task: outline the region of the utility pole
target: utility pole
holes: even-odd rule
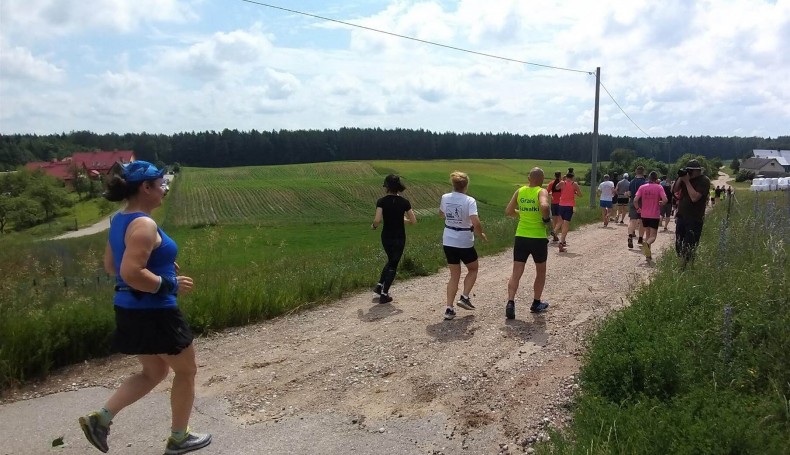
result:
[[[592,148],[591,182],[590,183],[590,208],[595,208],[596,193],[598,184],[597,179],[598,140],[599,107],[600,81],[600,67],[597,67],[596,72],[595,108],[594,111],[594,126]]]

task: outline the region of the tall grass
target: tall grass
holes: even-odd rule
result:
[[[199,178],[189,178],[190,168],[176,179],[162,209],[153,214],[178,244],[181,272],[194,278],[197,286],[192,294],[179,297],[179,304],[196,332],[207,332],[258,321],[339,298],[350,292],[374,285],[385,262],[378,231],[370,230],[375,198],[381,194],[382,172],[400,172],[408,176],[406,196],[415,201],[420,189],[436,184],[437,194],[422,203],[418,225],[407,227],[407,244],[397,280],[433,273],[446,265],[441,247],[442,221],[437,215],[438,195],[449,189],[447,169],[469,169],[472,181],[469,192],[480,200],[479,207],[482,221],[490,242],[477,244],[481,255],[496,253],[511,246],[516,222],[503,216],[503,210],[522,175],[514,169],[529,170],[529,163],[495,159],[492,163],[441,162],[437,163],[381,162],[371,165],[322,168],[316,164],[289,167],[285,177],[293,187],[304,187],[302,192],[348,194],[347,175],[378,176],[370,182],[373,191],[364,202],[357,202],[352,212],[331,205],[331,197],[319,202],[326,204],[320,212],[313,209],[315,201],[293,206],[281,205],[288,212],[249,223],[219,220],[213,225],[202,220],[198,227],[173,221],[174,208],[191,203],[183,197],[188,182],[197,192],[211,191],[211,185],[197,185],[200,181],[213,183],[236,195],[238,188],[258,188],[257,178],[273,180],[279,174],[267,168],[240,168],[212,170],[198,170]],[[113,329],[112,280],[101,270],[107,232],[89,237],[48,242],[0,241],[0,357],[0,388],[47,374],[53,368],[109,353],[109,339]],[[581,201],[572,225],[577,226],[598,220],[599,210],[584,208]],[[250,181],[244,174],[261,175]]]
[[[539,449],[539,454],[790,454],[790,296],[790,193],[739,193],[739,202],[723,201],[707,219],[696,263],[683,271],[674,255],[663,256],[654,280],[638,291],[631,306],[609,319],[593,336],[581,374],[581,393],[575,406],[572,425]]]

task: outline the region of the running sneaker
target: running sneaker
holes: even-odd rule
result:
[[[566,242],[560,242],[559,245],[559,252],[564,252],[567,250],[567,246]]]
[[[392,297],[387,294],[381,294],[379,298],[379,304],[384,304],[389,303],[393,301],[393,297]]]
[[[515,302],[511,300],[507,302],[505,314],[507,319],[515,319]]]
[[[444,318],[445,320],[449,320],[453,319],[456,315],[456,313],[454,309],[449,307],[447,307],[444,314]]]
[[[628,247],[629,249],[633,248],[633,238],[634,237],[630,236],[628,238]]]
[[[639,237],[637,241],[637,242],[639,245],[643,245],[643,238],[641,237]]]
[[[650,244],[646,243],[645,242],[642,246],[642,250],[647,260],[649,261],[652,259],[651,250]]]
[[[383,286],[381,283],[377,283],[379,284],[376,284],[373,290],[374,294],[381,295],[383,290]]]
[[[183,440],[177,441],[172,437],[168,438],[165,453],[165,455],[178,455],[201,449],[209,445],[212,439],[211,434],[202,434],[189,432]]]
[[[535,313],[539,313],[543,312],[549,307],[549,303],[545,302],[541,302],[537,305],[533,303],[530,308],[530,312]]]
[[[99,423],[99,414],[94,412],[79,418],[79,423],[86,437],[91,444],[103,453],[107,453],[109,449],[107,440],[110,430],[109,426],[104,426]]]
[[[470,298],[461,295],[457,301],[457,305],[462,308],[468,310],[474,310],[475,308],[470,299]]]

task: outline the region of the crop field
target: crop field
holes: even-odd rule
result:
[[[515,188],[526,181],[526,175],[533,165],[553,166],[548,169],[562,170],[574,165],[566,162],[544,162],[524,160],[461,160],[457,161],[386,161],[323,163],[258,167],[245,167],[214,169],[202,168],[189,168],[179,176],[170,196],[170,202],[165,224],[169,226],[189,226],[243,224],[271,226],[286,224],[306,224],[326,222],[355,221],[368,218],[372,215],[375,200],[383,194],[381,183],[385,174],[396,173],[401,174],[407,187],[405,194],[418,214],[436,214],[440,196],[451,189],[448,180],[449,173],[457,169],[470,174],[470,194],[478,199],[482,214],[492,209],[504,207]],[[578,174],[587,170],[580,164],[575,164]]]

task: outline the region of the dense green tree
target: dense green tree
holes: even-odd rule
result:
[[[613,150],[609,157],[609,161],[614,165],[618,165],[624,169],[629,169],[631,165],[636,157],[636,152],[633,150],[621,148],[616,148],[618,149]]]
[[[58,180],[46,175],[38,175],[34,174],[34,177],[25,190],[25,196],[39,203],[44,212],[45,220],[52,218],[62,207],[69,207],[73,205],[72,201],[68,198],[68,193]]]
[[[13,223],[16,230],[28,228],[44,222],[46,218],[43,208],[39,202],[26,196],[10,197],[7,221]]]
[[[525,158],[590,162],[592,149],[592,133],[522,135],[510,133],[439,133],[423,130],[367,128],[341,128],[337,130],[273,130],[269,131],[225,129],[221,131],[183,132],[170,135],[154,135],[146,133],[100,134],[83,131],[44,136],[28,135],[0,135],[0,168],[15,168],[29,161],[62,158],[78,150],[115,149],[132,149],[138,159],[169,163],[177,162],[191,166],[214,167],[279,164],[343,160],[392,159]],[[707,157],[725,157],[729,159],[750,155],[753,149],[790,149],[790,135],[776,138],[699,137],[673,136],[662,138],[640,138],[599,135],[599,160],[618,162],[623,169],[631,168],[633,159],[640,157],[666,162],[690,153]]]
[[[732,162],[731,162],[729,167],[737,174],[739,172],[740,168],[740,160],[737,158],[733,158]]]

